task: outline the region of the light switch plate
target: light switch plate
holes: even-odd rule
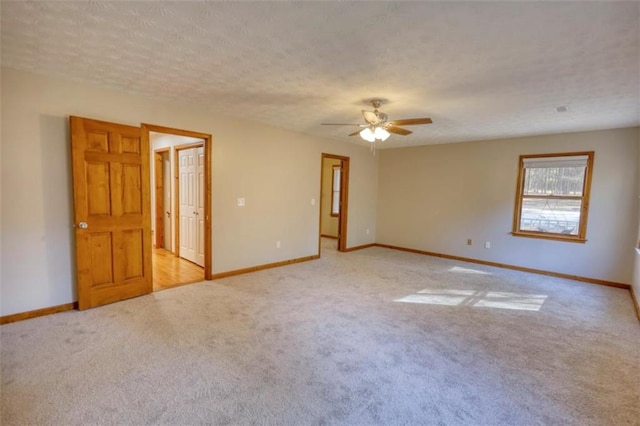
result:
[[[237,199],[237,205],[241,207],[244,206],[245,206],[245,198],[241,197]]]

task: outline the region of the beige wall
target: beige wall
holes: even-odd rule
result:
[[[635,254],[634,274],[632,283],[636,300],[637,306],[640,306],[640,248],[637,248]],[[637,195],[638,199],[640,199],[640,151],[639,153],[638,162],[639,165],[638,170],[638,174],[636,182],[636,190],[635,194]],[[637,236],[635,243],[637,247],[640,242],[640,210],[638,216],[639,216]],[[638,140],[640,140],[640,128],[638,128]]]
[[[142,122],[212,134],[213,273],[217,273],[318,254],[321,154],[325,152],[351,157],[348,247],[375,242],[375,233],[366,234],[366,228],[375,229],[377,197],[377,157],[372,156],[367,147],[312,137],[262,125],[224,118],[192,106],[149,100],[87,85],[3,69],[1,77],[2,129],[2,216],[2,247],[0,316],[68,303],[75,300],[73,228],[68,116],[74,115],[138,126]],[[236,207],[237,197],[246,198],[246,207]],[[281,249],[274,247],[277,240],[281,240]]]
[[[632,280],[638,220],[638,154],[640,142],[636,128],[451,144],[380,151],[377,242],[422,250],[629,284]],[[595,158],[586,244],[581,244],[511,236],[512,226],[516,181],[518,169],[518,155],[526,154],[565,152],[595,150]],[[469,237],[475,241],[471,247],[465,244]],[[491,242],[491,248],[484,249],[484,241]]]
[[[4,174],[2,170],[2,159],[4,155],[4,146],[2,143],[3,136],[2,115],[2,103],[0,100],[0,269],[2,266],[2,249],[3,245],[2,240],[3,231],[2,226],[3,223],[2,218],[3,207],[4,198],[2,194],[3,192],[3,178]],[[2,303],[2,274],[0,270],[0,310]],[[0,66],[0,82],[2,78],[2,69]]]
[[[321,200],[321,235],[337,237],[338,235],[338,217],[331,216],[332,191],[333,175],[333,166],[342,164],[339,159],[325,158],[323,161]]]
[[[75,300],[71,184],[68,119],[69,114],[134,125],[143,122],[213,134],[213,269],[216,273],[317,254],[318,247],[321,152],[351,157],[350,179],[348,247],[377,242],[449,254],[633,284],[640,296],[640,258],[633,249],[640,234],[638,213],[640,134],[637,128],[377,151],[373,157],[367,147],[325,140],[262,125],[224,118],[190,106],[154,101],[85,85],[3,69],[1,74],[0,253],[0,316],[68,303]],[[594,150],[596,154],[587,244],[580,244],[512,237],[511,231],[518,154]],[[235,206],[238,196],[247,199],[245,208]],[[491,240],[492,248],[483,249],[482,242]],[[465,245],[467,237],[475,241],[471,247]],[[282,241],[282,248],[275,249],[276,240]]]

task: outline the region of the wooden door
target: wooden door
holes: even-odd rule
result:
[[[154,151],[154,168],[153,172],[154,204],[154,212],[153,216],[154,226],[153,240],[155,248],[163,248],[172,252],[171,233],[171,174],[169,160],[169,156],[170,148],[163,148]]]
[[[149,147],[141,142],[140,128],[76,117],[70,117],[71,135],[76,247],[76,271],[79,309],[85,309],[145,294],[152,292],[150,192],[149,169],[150,158]]]
[[[350,161],[349,157],[341,157],[340,174],[340,200],[338,232],[338,251],[347,251],[347,226],[348,204],[349,182],[349,171]]]
[[[164,233],[164,224],[165,210],[164,203],[165,199],[164,174],[164,169],[163,154],[155,150],[154,155],[154,176],[155,192],[154,196],[155,200],[155,212],[154,241],[155,248],[164,248],[165,246],[164,242],[165,238]]]
[[[172,204],[171,187],[172,181],[171,176],[172,176],[169,152],[168,150],[163,153],[163,176],[164,182],[163,187],[164,191],[163,195],[164,199],[164,216],[163,220],[164,232],[164,248],[170,251],[174,251],[172,238]]]
[[[180,256],[187,260],[197,263],[197,214],[196,205],[197,201],[196,182],[197,181],[196,152],[195,148],[183,149],[178,151],[179,176],[179,189],[180,251]]]

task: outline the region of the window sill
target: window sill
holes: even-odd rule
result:
[[[576,236],[566,236],[558,234],[552,234],[533,232],[513,231],[515,232],[510,233],[514,236],[521,237],[534,238],[554,240],[559,241],[576,243],[580,243],[584,244],[587,240]]]

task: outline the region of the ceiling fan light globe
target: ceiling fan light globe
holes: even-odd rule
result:
[[[390,135],[390,133],[385,129],[381,127],[377,127],[375,130],[374,134],[375,138],[381,140],[381,141],[385,141]]]
[[[364,129],[360,132],[360,134],[361,138],[369,142],[374,142],[376,138],[374,132],[368,127]]]

